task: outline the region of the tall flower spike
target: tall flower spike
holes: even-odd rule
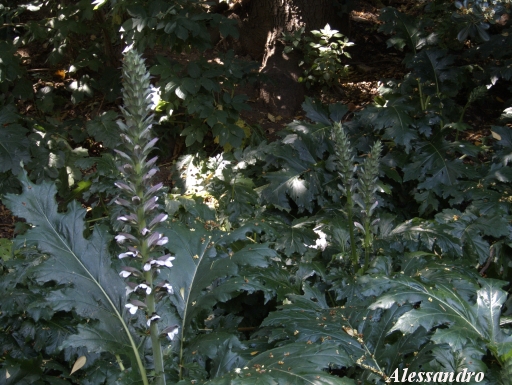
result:
[[[159,171],[155,166],[157,157],[147,160],[158,139],[153,136],[151,128],[152,124],[150,76],[140,55],[132,49],[125,52],[123,67],[123,89],[124,107],[122,111],[125,122],[118,122],[124,144],[123,148],[115,150],[122,163],[119,168],[125,179],[116,183],[120,191],[120,197],[115,201],[124,209],[117,219],[125,224],[124,231],[116,236],[116,241],[126,247],[125,251],[118,256],[126,260],[128,265],[119,274],[127,280],[127,293],[131,300],[125,307],[133,315],[139,309],[144,309],[148,319],[154,360],[155,384],[165,385],[163,357],[159,338],[160,334],[156,320],[160,318],[155,312],[157,299],[163,296],[155,297],[154,280],[158,274],[158,267],[172,267],[170,256],[164,255],[163,259],[153,259],[150,254],[160,251],[169,240],[154,229],[167,219],[167,215],[159,212],[156,193],[164,186],[160,183],[152,187],[151,178]],[[143,269],[138,270],[136,266]]]
[[[335,152],[338,160],[338,168],[343,185],[344,184],[348,186],[353,175],[354,161],[354,157],[350,142],[345,132],[340,123],[334,123],[335,148]]]
[[[339,174],[342,183],[338,185],[341,191],[346,197],[347,201],[346,206],[347,218],[349,224],[353,224],[353,212],[354,204],[353,193],[356,185],[354,181],[353,175],[355,171],[354,162],[354,157],[350,142],[347,135],[342,127],[341,123],[334,123],[334,131],[335,151],[338,162],[337,162]],[[353,226],[349,225],[349,230],[352,263],[354,270],[357,266],[359,261],[356,245],[354,230]]]
[[[382,143],[378,140],[372,147],[370,154],[365,160],[362,167],[358,173],[358,187],[360,198],[356,201],[362,210],[364,236],[363,245],[365,252],[365,261],[363,270],[366,271],[368,269],[370,261],[370,253],[373,242],[373,237],[371,231],[371,217],[378,204],[375,193],[378,188],[379,166],[382,149]]]
[[[370,210],[375,201],[375,193],[378,188],[379,165],[382,149],[382,145],[380,141],[377,141],[373,146],[369,155],[365,160],[363,166],[359,172],[359,190],[363,200],[363,207],[369,217],[371,215]]]

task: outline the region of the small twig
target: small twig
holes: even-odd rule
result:
[[[10,27],[21,28],[25,27],[26,24],[25,23],[21,24],[7,23],[3,23],[2,26],[2,28],[6,27]]]
[[[256,329],[256,327],[241,327],[237,328],[237,331],[242,332],[247,331],[251,331]]]

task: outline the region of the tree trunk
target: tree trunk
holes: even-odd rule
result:
[[[260,96],[270,108],[271,112],[286,117],[293,116],[300,107],[304,99],[304,92],[303,85],[298,83],[298,79],[304,71],[298,65],[302,59],[299,53],[284,54],[283,50],[284,46],[279,40],[284,32],[293,32],[304,26],[307,33],[314,29],[321,29],[328,23],[335,29],[343,30],[340,25],[342,21],[334,4],[335,0],[244,0],[241,16],[241,27],[239,43],[242,52],[249,55],[254,59],[263,62],[260,71],[266,75],[268,79],[260,90]]]

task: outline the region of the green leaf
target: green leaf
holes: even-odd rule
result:
[[[399,330],[405,333],[411,333],[422,327],[429,331],[441,325],[446,327],[438,330],[432,340],[442,343],[447,343],[455,350],[459,349],[467,342],[477,345],[482,342],[492,346],[504,340],[505,336],[498,325],[502,306],[506,299],[506,293],[500,288],[506,283],[495,280],[480,280],[482,288],[477,291],[477,303],[473,304],[460,296],[450,283],[437,281],[434,286],[430,283],[403,276],[396,276],[392,278],[383,277],[383,280],[392,279],[393,290],[379,298],[375,303],[371,305],[369,309],[388,308],[395,304],[402,305],[406,302],[417,304],[416,308],[411,310],[400,317],[389,333]]]
[[[87,131],[89,135],[93,136],[95,140],[103,142],[104,146],[112,149],[117,147],[121,143],[120,132],[121,132],[116,122],[118,115],[115,111],[108,111],[107,112],[87,122],[86,127]]]
[[[282,250],[288,257],[295,253],[302,255],[305,253],[308,247],[315,244],[317,236],[312,229],[307,227],[308,224],[307,217],[306,220],[297,219],[292,222],[291,226],[286,225],[282,226],[279,226],[279,230],[280,235],[275,244],[276,250]]]
[[[329,104],[329,112],[330,113],[329,118],[334,122],[341,122],[342,118],[350,111],[348,106],[343,104],[337,103],[333,104]]]
[[[451,55],[448,55],[446,50],[436,49],[426,49],[417,54],[409,65],[413,70],[414,77],[420,79],[422,83],[433,83],[436,94],[442,93],[455,96],[457,88],[456,78],[457,74],[455,69],[450,65],[455,61],[455,57]]]
[[[306,101],[302,105],[303,110],[306,112],[306,116],[314,122],[321,123],[328,125],[332,124],[329,118],[329,114],[320,103],[314,101],[310,98],[306,96]]]
[[[322,306],[305,295],[288,295],[289,300],[287,305],[278,306],[278,310],[269,314],[261,325],[269,327],[271,340],[281,340],[299,342],[318,342],[327,339],[330,341],[341,344],[348,357],[360,357],[364,355],[364,350],[357,340],[357,336],[350,336],[344,329],[352,327],[347,321],[344,310],[340,308],[330,308]]]
[[[185,91],[184,87],[180,87],[182,86],[175,88],[175,93],[177,97],[183,100],[185,100],[187,97],[187,93]]]
[[[220,188],[216,189],[216,196],[220,204],[225,207],[226,214],[229,214],[229,220],[233,223],[248,217],[252,217],[258,202],[258,196],[254,189],[254,184],[252,179],[244,177],[241,173],[232,173],[230,170],[226,169],[222,173],[222,179],[218,178],[214,179],[214,183],[219,185]]]
[[[230,333],[222,332],[214,332],[209,334],[199,336],[190,342],[188,351],[195,351],[207,357],[211,360],[209,373],[212,378],[221,376],[236,368],[240,368],[245,366],[246,361],[241,354],[245,348],[236,336]]]
[[[265,175],[266,179],[270,180],[270,184],[262,193],[262,197],[269,202],[271,202],[276,206],[287,210],[291,209],[288,199],[290,197],[299,204],[299,207],[303,207],[310,208],[313,200],[313,195],[312,195],[307,182],[301,178],[302,172],[306,170],[306,167],[301,171],[296,171],[291,169],[272,172]]]
[[[0,259],[4,260],[5,261],[10,259],[11,258],[12,250],[12,241],[9,239],[4,238],[0,238]]]
[[[43,285],[53,281],[64,286],[51,292],[46,300],[54,311],[73,311],[79,316],[91,321],[79,325],[79,335],[71,336],[63,345],[78,347],[86,346],[89,350],[98,352],[107,351],[112,353],[127,354],[134,358],[138,355],[137,344],[132,330],[124,317],[126,296],[124,282],[112,268],[108,251],[108,244],[111,238],[103,228],[96,227],[90,240],[84,238],[84,219],[86,212],[77,202],[71,202],[66,213],[59,213],[55,199],[56,189],[53,184],[46,182],[36,185],[29,181],[26,175],[22,175],[23,193],[19,195],[7,195],[4,202],[14,214],[25,219],[34,226],[23,235],[16,240],[18,246],[25,243],[36,244],[39,250],[49,256],[34,270],[34,280]]]
[[[411,141],[417,138],[418,136],[417,132],[411,128],[413,120],[409,115],[409,107],[399,100],[389,104],[385,107],[380,109],[377,117],[374,123],[377,130],[386,129],[383,138],[392,140],[396,143],[405,147],[407,154],[411,148]]]
[[[468,166],[463,163],[460,159],[452,159],[454,156],[447,156],[449,152],[457,151],[458,144],[449,142],[441,138],[432,141],[419,143],[415,148],[413,162],[407,165],[403,168],[404,174],[403,182],[417,179],[421,181],[418,187],[430,190],[440,185],[445,185],[450,186],[457,183],[457,179],[465,175],[470,171]]]
[[[2,138],[0,142],[0,172],[12,171],[15,175],[21,171],[20,162],[26,163],[30,161],[29,142],[26,136],[28,132],[26,128],[17,123],[19,118],[13,105],[8,105],[0,108],[0,137]]]
[[[456,256],[462,256],[462,249],[460,239],[450,234],[447,226],[443,226],[438,224],[434,225],[432,222],[423,220],[419,218],[414,218],[397,226],[390,234],[391,237],[398,235],[412,241],[424,243],[432,252],[437,245],[444,253],[450,253]]]
[[[406,46],[414,52],[422,47],[427,43],[427,39],[422,21],[413,16],[411,16],[398,12],[394,7],[387,7],[382,10],[379,19],[384,22],[379,28],[379,32],[382,32],[386,34],[394,34],[394,36],[387,41],[388,47],[394,46],[401,50]]]
[[[188,66],[188,70],[187,70],[190,77],[195,78],[199,78],[201,74],[201,70],[198,64],[194,62],[191,62]]]
[[[502,216],[498,216],[488,217],[483,215],[479,216],[469,211],[462,213],[457,210],[448,210],[448,209],[436,215],[436,222],[449,225],[447,230],[455,237],[461,240],[465,253],[469,256],[477,256],[479,264],[483,265],[489,257],[490,249],[489,242],[484,239],[482,235],[489,235],[497,238],[509,234],[508,222],[506,218]]]
[[[180,89],[186,91],[192,95],[195,95],[199,90],[201,86],[201,84],[200,80],[191,78],[184,78],[181,83]],[[183,99],[182,97],[177,94],[177,96]]]
[[[219,231],[207,231],[200,225],[190,229],[179,223],[172,223],[162,229],[163,234],[173,241],[169,243],[168,248],[176,257],[173,263],[173,268],[160,271],[160,277],[172,283],[176,294],[171,299],[176,307],[178,313],[182,320],[182,326],[179,331],[181,338],[187,333],[191,332],[189,326],[202,311],[210,311],[216,303],[226,301],[236,296],[244,290],[248,290],[243,279],[238,276],[239,265],[258,266],[269,266],[264,260],[276,256],[276,252],[265,245],[249,245],[235,252],[230,256],[224,249],[235,240],[227,234]],[[230,280],[233,276],[236,280]]]
[[[328,373],[324,370],[333,367],[347,367],[352,360],[340,349],[341,345],[330,342],[325,342],[321,344],[306,344],[302,342],[287,345],[267,351],[250,360],[243,369],[239,368],[228,375],[203,383],[210,385],[286,385],[290,384],[299,385],[355,385],[354,381],[345,377],[341,378]],[[177,384],[188,384],[191,382],[181,382]]]

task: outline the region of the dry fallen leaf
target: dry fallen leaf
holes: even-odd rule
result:
[[[75,372],[82,368],[86,363],[86,357],[84,356],[82,356],[78,358],[74,364],[70,374],[71,375]]]
[[[54,74],[57,78],[58,77],[63,80],[66,78],[66,71],[62,69],[60,70],[58,70],[54,72]]]
[[[497,133],[493,131],[491,131],[492,137],[497,140],[501,140],[501,136]]]

